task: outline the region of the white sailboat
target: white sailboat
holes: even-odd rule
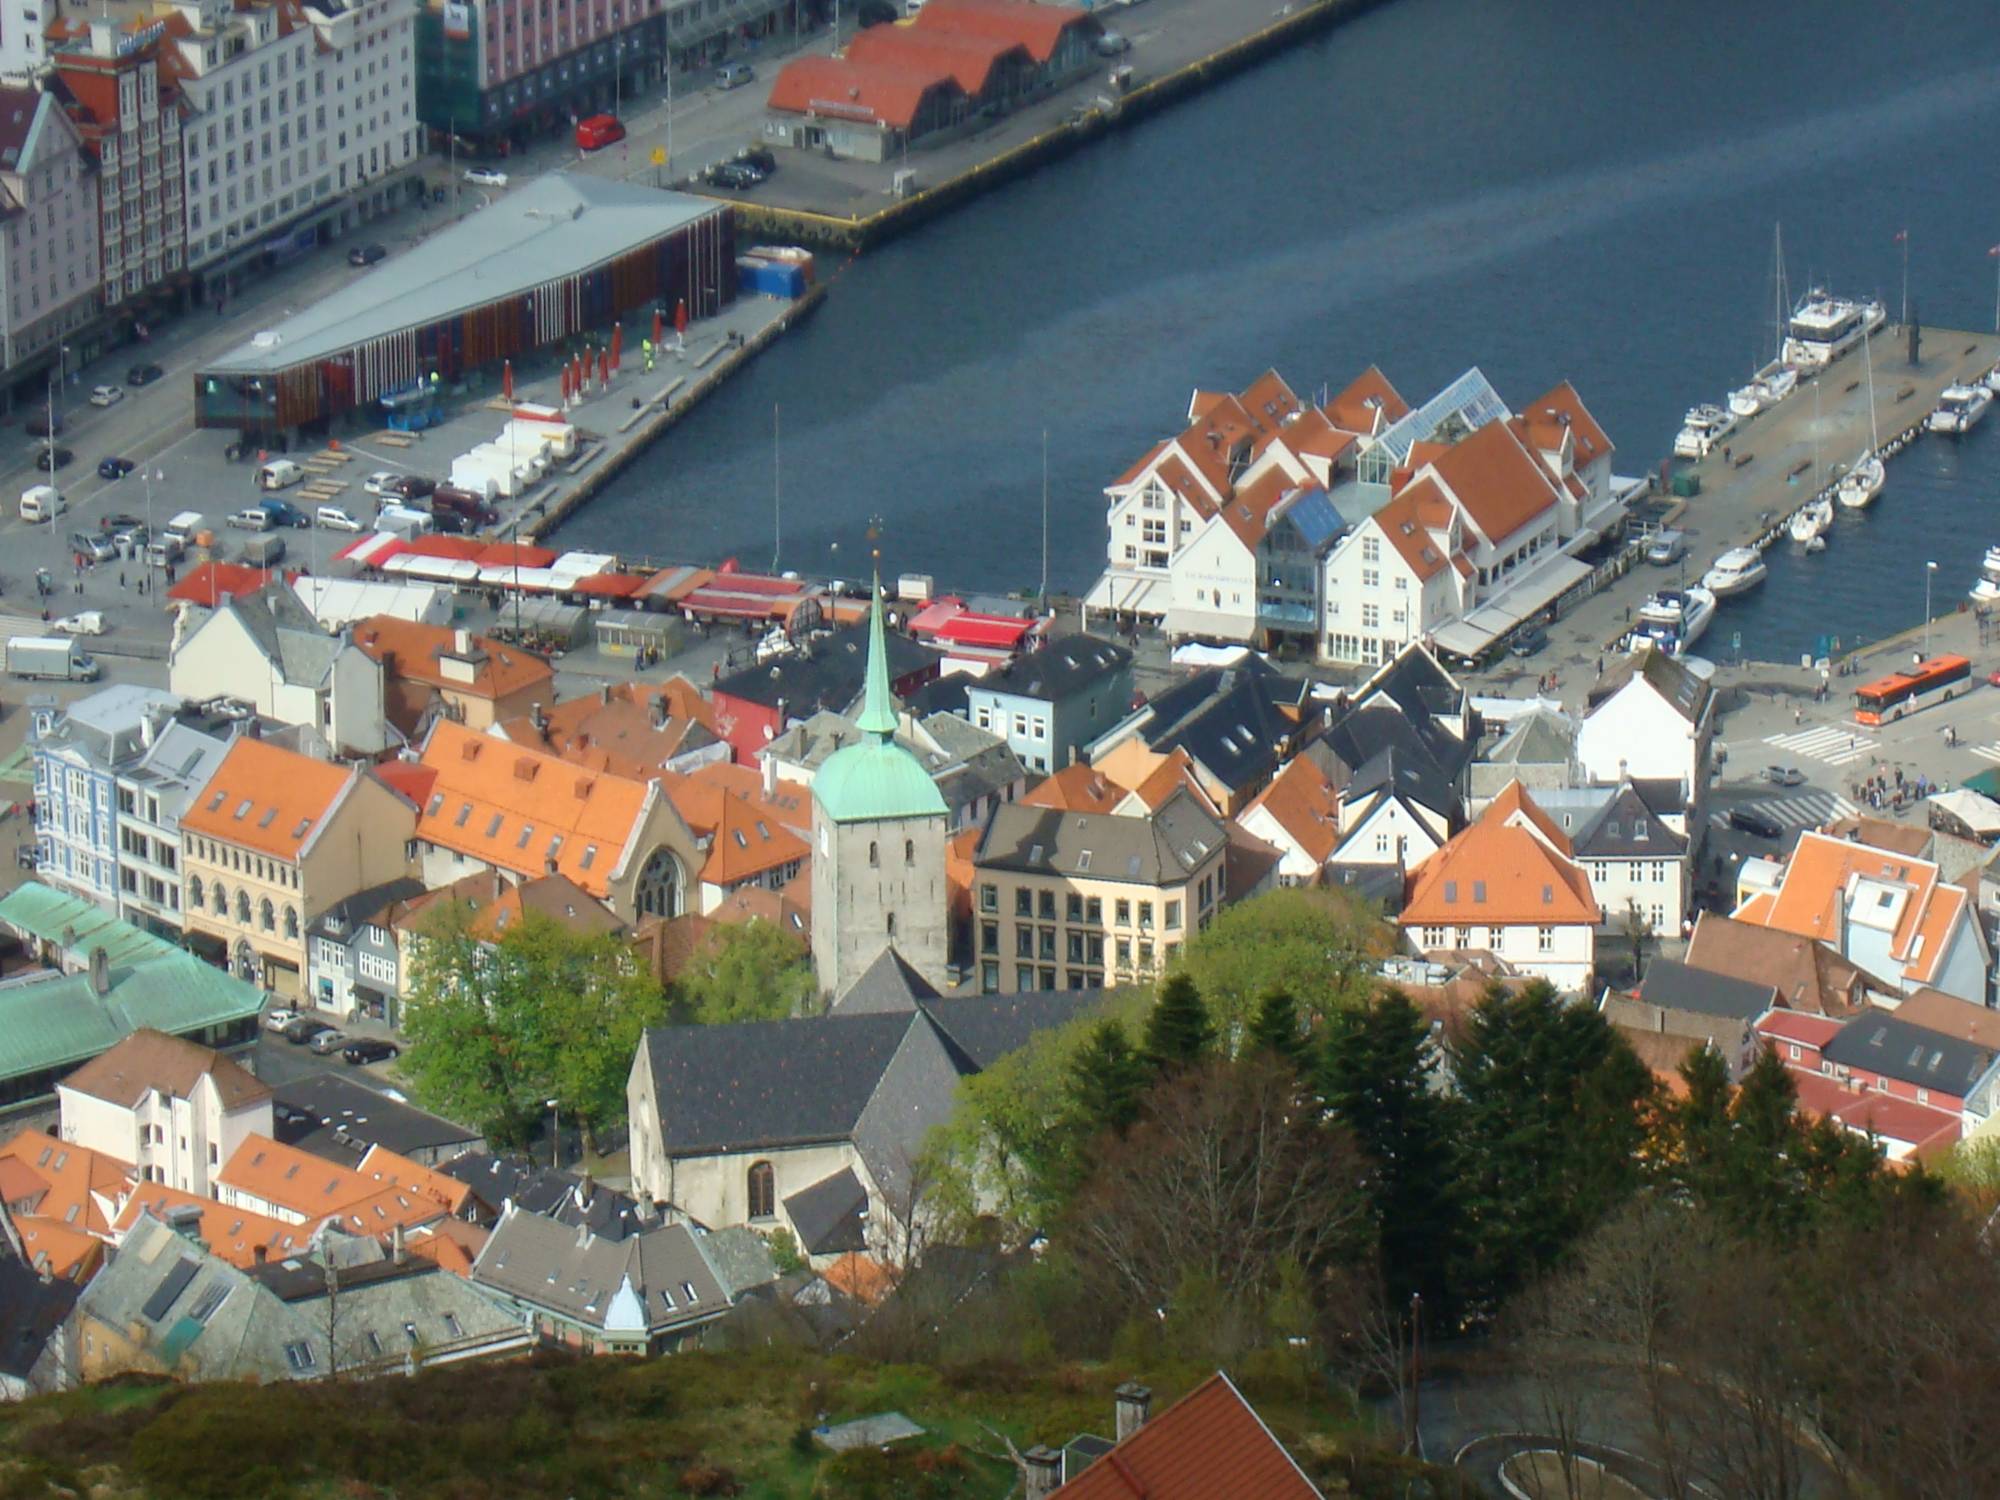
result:
[[[1822,495],[1802,507],[1791,517],[1788,529],[1793,541],[1809,546],[1820,539],[1833,523],[1835,511],[1832,501]]]
[[[1841,479],[1837,488],[1837,497],[1843,508],[1864,509],[1878,497],[1885,483],[1886,473],[1879,451],[1876,402],[1873,381],[1872,351],[1869,347],[1868,336],[1864,333],[1864,363],[1866,367],[1867,393],[1870,421],[1870,446]]]

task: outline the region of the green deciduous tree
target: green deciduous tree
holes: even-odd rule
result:
[[[1286,888],[1226,907],[1185,948],[1179,967],[1194,980],[1223,1036],[1233,1045],[1244,1034],[1262,996],[1277,987],[1291,992],[1304,1014],[1316,1018],[1367,998],[1372,961],[1390,948],[1385,928],[1374,914],[1344,891]]]
[[[1460,1232],[1459,1165],[1453,1147],[1455,1099],[1432,1085],[1436,1055],[1425,1018],[1402,992],[1389,988],[1368,1003],[1328,1016],[1316,1060],[1315,1079],[1323,1104],[1352,1135],[1370,1167],[1370,1200],[1379,1228],[1384,1289],[1392,1305],[1399,1306],[1417,1291],[1443,1317],[1451,1304],[1451,1273]]]
[[[706,1024],[778,1019],[805,1014],[816,988],[810,958],[804,945],[772,922],[754,918],[748,922],[712,929],[700,952],[676,980],[673,989],[673,1008],[677,1019]]]
[[[1156,1073],[1165,1074],[1197,1064],[1210,1053],[1217,1034],[1199,988],[1185,972],[1171,973],[1160,985],[1158,997],[1147,1019],[1142,1050],[1146,1061]]]
[[[455,1118],[478,1124],[497,1144],[520,1145],[531,1135],[550,1098],[591,1137],[596,1129],[623,1117],[625,1084],[640,1033],[665,1017],[664,996],[633,950],[614,936],[586,936],[533,912],[526,914],[493,943],[474,932],[469,907],[445,907],[429,922],[416,947],[404,1027],[412,1043],[401,1064],[423,1102]]]

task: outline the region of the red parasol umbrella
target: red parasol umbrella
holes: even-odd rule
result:
[[[514,396],[514,388],[511,361],[503,361],[502,385],[504,398],[511,403]]]
[[[622,322],[614,325],[610,351],[610,363],[612,370],[616,371],[621,364],[622,348]]]
[[[652,325],[652,341],[655,346],[663,344],[664,318],[660,310],[656,307],[654,311]]]
[[[678,334],[684,334],[688,321],[688,312],[686,300],[682,298],[677,303],[675,315],[675,327]]]

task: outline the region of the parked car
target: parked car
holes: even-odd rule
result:
[[[386,247],[378,243],[352,248],[348,254],[349,265],[360,267],[372,266],[386,258],[388,253]]]
[[[1776,840],[1783,835],[1783,827],[1773,817],[1752,806],[1739,806],[1731,809],[1728,815],[1728,822],[1732,828],[1766,840]]]
[[[741,162],[725,162],[714,167],[709,174],[709,180],[713,185],[731,190],[744,190],[757,186],[764,178],[755,168]]]
[[[367,476],[363,486],[365,493],[374,496],[384,496],[392,493],[387,486],[400,476],[398,471],[377,471]]]
[[[366,1065],[391,1060],[399,1055],[399,1048],[390,1042],[376,1038],[364,1038],[348,1045],[342,1051],[343,1059],[350,1065]]]
[[[415,474],[403,473],[392,476],[378,493],[387,499],[418,500],[427,498],[435,492],[440,483],[437,479]]]
[[[1524,658],[1539,652],[1549,642],[1546,630],[1538,624],[1531,623],[1523,626],[1516,631],[1509,644],[1509,653],[1516,657]]]
[[[139,364],[127,370],[126,384],[133,387],[143,387],[161,379],[165,373],[162,367],[156,364]]]
[[[323,505],[316,508],[313,519],[319,528],[347,532],[359,532],[363,525],[344,508],[332,505]]]
[[[276,523],[270,511],[261,506],[252,506],[231,514],[226,519],[225,524],[230,527],[258,532],[272,530]]]
[[[327,1023],[312,1017],[297,1016],[280,1028],[279,1034],[290,1044],[299,1045],[307,1043],[319,1033],[334,1029]]]
[[[61,618],[51,622],[48,628],[53,634],[72,636],[97,636],[105,633],[105,622],[102,612],[92,610]]]
[[[102,478],[115,481],[134,471],[136,464],[130,459],[115,456],[102,459],[97,467],[97,473]]]
[[[329,1055],[349,1044],[345,1033],[330,1027],[315,1034],[308,1044],[310,1050],[319,1055]]]
[[[486,186],[503,187],[508,183],[508,177],[506,173],[498,170],[482,168],[470,168],[464,174],[464,180],[469,183]]]
[[[100,384],[94,386],[88,398],[89,404],[102,408],[114,405],[124,398],[124,390],[116,384]]]
[[[1765,768],[1764,779],[1774,785],[1788,788],[1803,785],[1806,779],[1802,771],[1795,767],[1773,765]]]
[[[626,138],[626,128],[616,116],[608,114],[597,114],[579,121],[575,130],[575,139],[580,152],[594,152]]]
[[[1129,51],[1132,45],[1129,38],[1116,31],[1106,30],[1097,38],[1096,49],[1100,55],[1106,57],[1117,56]]]
[[[1654,535],[1646,547],[1644,557],[1649,564],[1657,566],[1669,566],[1685,557],[1688,551],[1688,544],[1686,534],[1676,529],[1663,529]]]
[[[107,533],[90,533],[79,531],[70,534],[69,543],[72,553],[79,554],[93,561],[107,561],[116,557],[118,548]]]
[[[110,524],[113,540],[122,556],[136,559],[144,550],[151,539],[150,528],[141,522],[123,522],[114,517]]]
[[[32,466],[38,471],[52,473],[69,465],[74,459],[73,450],[49,444],[42,444],[32,454]]]
[[[727,90],[743,86],[755,80],[755,73],[751,65],[745,62],[733,62],[724,64],[716,69],[714,76],[714,83],[717,88]]]
[[[65,425],[64,420],[60,415],[52,415],[44,409],[31,412],[24,421],[24,430],[32,436],[45,438],[60,435],[64,430]]]
[[[775,153],[768,148],[760,146],[751,146],[744,149],[738,153],[737,160],[756,168],[767,177],[776,171],[778,165]]]
[[[285,1026],[298,1017],[299,1013],[295,1010],[287,1007],[279,1007],[267,1012],[263,1020],[264,1029],[274,1032],[281,1032]]]
[[[308,512],[282,499],[268,498],[259,503],[271,518],[275,526],[299,529],[309,528],[312,524],[312,517]]]

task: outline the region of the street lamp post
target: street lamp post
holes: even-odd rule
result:
[[[544,1101],[553,1114],[552,1124],[551,1167],[560,1169],[560,1126],[559,1101],[553,1097]]]
[[[1930,651],[1932,580],[1939,565],[1934,561],[1927,561],[1925,578],[1926,594],[1923,647],[1922,659],[1928,659]]]

